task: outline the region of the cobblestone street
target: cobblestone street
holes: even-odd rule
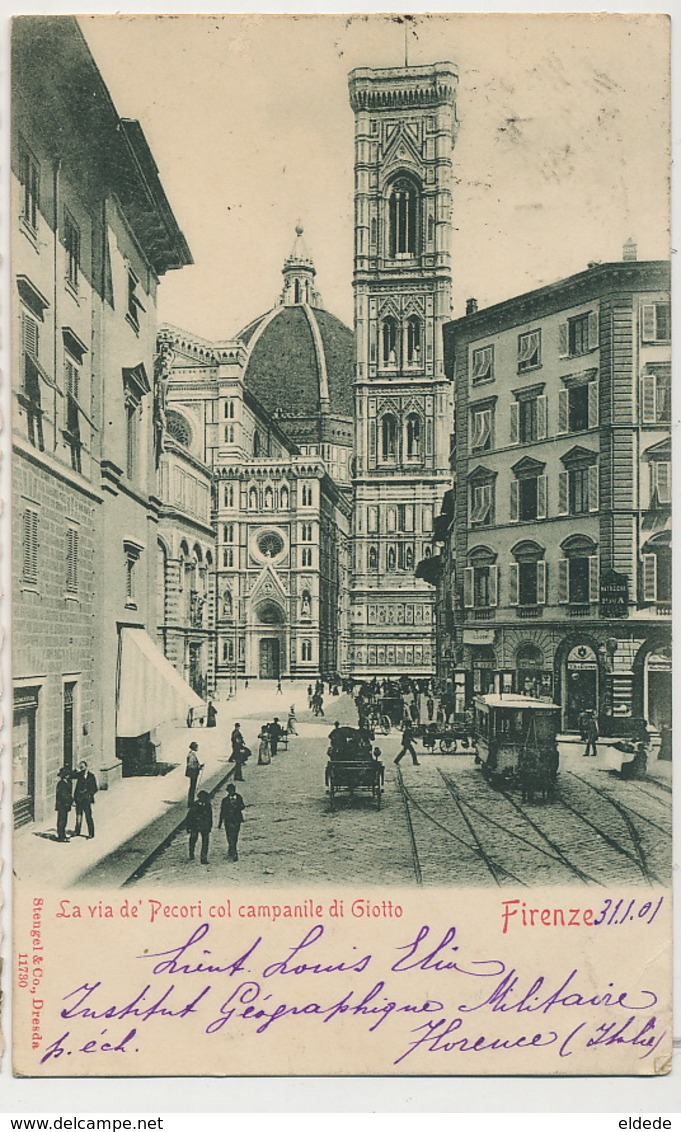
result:
[[[419,754],[420,766],[414,767],[407,757],[397,768],[392,763],[399,746],[398,732],[378,739],[385,766],[385,794],[378,812],[368,791],[361,790],[352,798],[343,792],[331,813],[324,783],[328,735],[336,719],[344,725],[356,725],[355,707],[346,696],[327,699],[327,716],[319,722],[306,710],[298,712],[298,732],[269,766],[258,766],[256,737],[260,719],[272,719],[272,714],[242,714],[242,727],[254,754],[245,769],[245,781],[238,788],[247,806],[239,846],[239,862],[228,861],[224,833],[213,829],[209,866],[188,861],[186,834],[179,833],[136,882],[147,885],[297,884],[318,883],[456,885],[618,884],[667,882],[670,870],[671,796],[658,781],[625,782],[599,762],[581,759],[581,750],[568,746],[562,751],[558,793],[554,803],[522,804],[519,795],[492,790],[471,755]],[[222,791],[213,801],[216,825]]]

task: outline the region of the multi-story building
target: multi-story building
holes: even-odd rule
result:
[[[414,577],[416,565],[431,548],[433,514],[450,482],[451,387],[445,373],[442,329],[451,312],[451,180],[457,74],[451,63],[428,66],[354,70],[349,78],[350,100],[355,116],[355,249],[354,272],[356,353],[355,390],[355,455],[350,668],[354,675],[411,673],[424,675],[433,672],[433,595],[427,582]]]
[[[636,247],[627,244],[622,262],[594,264],[579,274],[480,311],[470,302],[468,314],[445,327],[446,360],[456,388],[456,518],[450,534],[443,529],[441,562],[455,557],[455,580],[448,594],[455,623],[455,647],[448,674],[467,693],[512,689],[551,697],[562,706],[562,726],[573,731],[584,708],[596,708],[604,730],[617,729],[621,717],[644,717],[666,735],[671,712],[670,593],[670,440],[671,406],[669,263],[636,261]],[[440,584],[447,588],[451,572],[440,569]]]
[[[173,351],[167,399],[167,420],[174,460],[182,453],[202,469],[210,468],[213,487],[212,521],[216,539],[214,589],[207,600],[214,611],[214,685],[220,695],[233,691],[239,679],[294,677],[308,679],[321,672],[326,676],[344,670],[347,632],[344,608],[350,505],[346,492],[329,477],[323,457],[303,455],[244,382],[248,371],[249,346],[239,339],[214,344],[167,326],[162,335]],[[167,559],[164,572],[168,588],[169,568],[178,576],[179,562]]]
[[[139,123],[120,119],[74,18],[20,17],[13,21],[12,52],[13,103],[11,161],[13,464],[13,596],[14,800],[17,823],[43,818],[51,810],[57,769],[87,758],[98,768],[115,765],[124,744],[140,740],[155,724],[131,730],[146,720],[122,706],[116,694],[128,677],[130,650],[155,630],[155,554],[158,513],[154,461],[155,410],[153,363],[156,333],[156,294],[160,276],[189,262],[191,256],[163,191]]]

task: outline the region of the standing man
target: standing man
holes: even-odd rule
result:
[[[282,730],[279,724],[278,717],[275,717],[273,722],[270,725],[270,749],[272,758],[278,754],[278,744],[282,734]]]
[[[403,729],[401,749],[394,761],[398,766],[402,758],[406,753],[410,753],[412,758],[413,765],[420,765],[418,761],[413,741],[414,739],[414,733],[410,722],[406,722]]]
[[[280,695],[283,694],[281,680],[280,676],[277,680],[277,684],[276,693]]]
[[[224,827],[226,835],[228,848],[228,858],[234,861],[238,861],[237,843],[243,819],[244,802],[242,797],[237,793],[234,785],[231,781],[227,786],[227,792],[221,803],[218,828]]]
[[[207,720],[206,725],[208,728],[212,728],[216,727],[217,715],[217,710],[214,705],[212,700],[209,700],[207,706]]]
[[[56,787],[55,807],[57,815],[57,841],[63,843],[67,842],[66,831],[67,819],[73,803],[71,781],[71,772],[65,767],[61,767],[58,773],[58,781]]]
[[[208,855],[211,831],[213,822],[210,798],[207,792],[202,790],[189,808],[186,819],[186,828],[189,833],[189,860],[194,860],[195,848],[200,834],[201,842],[200,860],[202,864],[208,864]]]
[[[199,761],[196,753],[199,748],[198,743],[194,741],[190,743],[186,761],[186,766],[185,775],[189,780],[189,784],[187,801],[187,805],[191,806],[194,801],[198,779],[203,766]]]
[[[88,770],[88,765],[86,761],[81,761],[75,774],[74,798],[76,809],[76,816],[74,836],[80,836],[83,817],[85,817],[88,831],[88,839],[94,838],[95,832],[91,806],[94,804],[95,795],[98,791],[98,785],[94,774]]]
[[[231,752],[230,761],[235,763],[235,770],[234,777],[236,781],[243,781],[243,765],[245,761],[245,742],[240,729],[240,725],[237,721],[234,726],[231,736]]]
[[[597,749],[596,742],[598,738],[598,728],[596,718],[593,710],[589,710],[586,715],[585,724],[585,731],[586,747],[584,753],[584,757],[597,756]]]
[[[428,717],[428,721],[433,722],[434,708],[435,707],[433,698],[431,694],[429,694],[426,701],[426,705]]]

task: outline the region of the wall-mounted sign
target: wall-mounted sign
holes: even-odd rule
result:
[[[628,576],[614,570],[606,570],[601,574],[600,585],[600,610],[601,616],[610,617],[627,617],[629,596]]]
[[[495,630],[491,629],[464,629],[463,634],[463,640],[464,644],[475,645],[490,645],[494,644],[495,638]]]
[[[567,659],[567,666],[568,670],[598,669],[598,664],[596,654],[590,646],[584,645],[577,645],[569,653]]]

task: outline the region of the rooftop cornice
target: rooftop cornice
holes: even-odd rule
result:
[[[350,101],[353,111],[409,108],[425,108],[449,103],[453,103],[458,82],[458,71],[452,63],[442,62],[420,66],[376,69],[370,68],[357,68],[350,72],[349,79]]]

